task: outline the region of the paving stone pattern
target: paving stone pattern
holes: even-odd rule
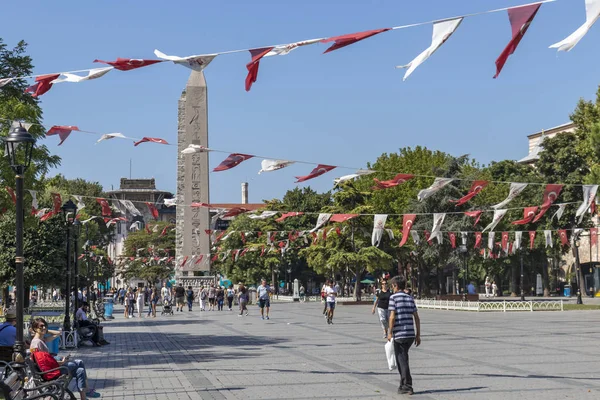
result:
[[[327,325],[321,313],[323,307],[317,303],[275,303],[270,320],[261,320],[257,306],[251,306],[249,317],[238,317],[236,312],[181,312],[171,316],[124,320],[120,308],[115,309],[116,319],[105,323],[105,336],[112,344],[99,348],[86,347],[72,352],[75,357],[83,359],[88,367],[90,382],[106,399],[306,399],[310,398],[361,399],[410,398],[396,393],[399,380],[397,371],[388,371],[383,349],[384,341],[376,316],[371,315],[369,306],[338,306],[333,325]],[[565,399],[596,399],[600,392],[600,311],[490,313],[481,313],[422,310],[422,346],[410,349],[411,366],[415,390],[414,399]]]

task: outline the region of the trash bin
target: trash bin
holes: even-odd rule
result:
[[[104,305],[104,314],[105,318],[112,319],[114,319],[113,315],[114,301],[112,297],[106,296],[108,297],[104,297],[103,301]]]
[[[571,297],[571,286],[569,285],[565,285],[564,288],[564,296],[567,297]]]

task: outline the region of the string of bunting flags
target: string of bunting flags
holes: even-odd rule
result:
[[[407,64],[395,67],[405,69],[404,81],[415,71],[415,69],[433,55],[453,34],[459,27],[465,18],[507,11],[511,30],[511,38],[496,60],[496,72],[493,78],[497,78],[508,59],[515,51],[534,20],[542,4],[554,2],[559,0],[544,0],[538,2],[496,9],[423,22],[391,27],[373,29],[365,31],[327,37],[301,40],[296,42],[245,49],[225,51],[206,54],[183,56],[168,55],[158,50],[153,51],[157,59],[116,58],[113,62],[97,59],[93,62],[108,65],[108,67],[95,68],[28,76],[0,77],[0,88],[17,79],[34,78],[34,83],[25,90],[34,97],[38,97],[48,92],[55,84],[66,83],[78,83],[98,79],[115,69],[121,71],[129,71],[169,61],[196,71],[203,71],[218,56],[243,52],[250,52],[250,60],[246,65],[247,73],[244,85],[246,91],[250,91],[253,84],[257,81],[260,63],[264,58],[287,55],[295,49],[319,43],[330,44],[323,54],[329,53],[386,32],[425,25],[432,25],[432,38],[431,45]],[[560,51],[570,51],[589,31],[600,15],[600,0],[584,0],[586,18],[584,23],[565,39],[549,46]]]

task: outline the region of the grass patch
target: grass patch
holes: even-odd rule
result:
[[[579,310],[600,310],[600,305],[579,304],[564,304],[562,308],[566,311]]]

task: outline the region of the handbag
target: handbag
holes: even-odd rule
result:
[[[397,368],[396,361],[394,346],[394,342],[392,341],[387,341],[384,347],[385,349],[386,356],[389,370],[393,370]]]

